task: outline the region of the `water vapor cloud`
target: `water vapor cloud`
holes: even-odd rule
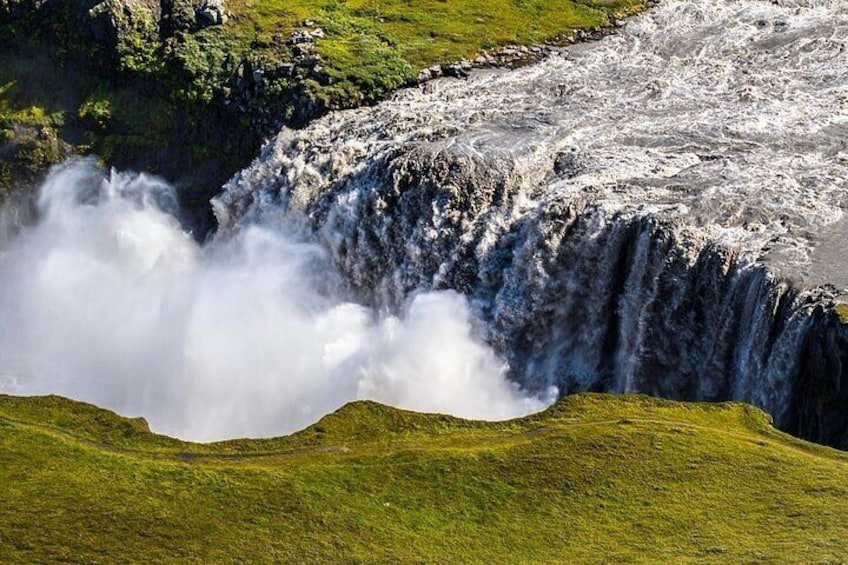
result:
[[[504,419],[542,409],[546,401],[528,397],[505,379],[505,364],[475,335],[472,314],[463,296],[453,292],[421,293],[411,298],[401,316],[382,315],[352,301],[322,248],[294,236],[285,226],[250,225],[200,247],[178,224],[173,188],[150,176],[118,173],[105,174],[90,161],[79,161],[53,170],[40,192],[37,222],[4,241],[0,250],[0,391],[15,394],[59,394],[105,406],[128,416],[145,416],[156,431],[198,441],[276,435],[300,429],[350,400],[370,399],[414,410],[444,412],[471,418]]]

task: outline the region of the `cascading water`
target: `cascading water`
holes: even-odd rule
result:
[[[529,391],[640,391],[678,399],[745,400],[767,409],[784,429],[821,442],[848,447],[848,334],[826,307],[848,284],[848,265],[842,247],[848,227],[848,5],[842,0],[668,0],[600,43],[570,48],[542,63],[518,70],[480,72],[467,81],[443,81],[402,93],[380,106],[332,115],[301,131],[283,131],[252,166],[233,178],[215,204],[223,235],[281,216],[316,236],[366,302],[393,312],[417,289],[454,289],[468,296],[476,316],[486,324],[486,339],[509,363],[510,377]]]

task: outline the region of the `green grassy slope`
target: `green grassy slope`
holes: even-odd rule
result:
[[[796,440],[771,429],[763,412],[738,404],[692,405],[632,396],[583,395],[566,399],[540,415],[503,423],[483,423],[405,412],[370,403],[351,404],[304,431],[285,438],[197,445],[150,434],[142,420],[127,420],[90,406],[57,398],[23,399],[0,396],[0,482],[4,489],[0,515],[0,553],[3,562],[200,562],[475,563],[673,562],[677,563],[840,562],[848,556],[848,461],[842,453]]]
[[[359,90],[368,98],[374,99],[373,89],[389,89],[415,77],[419,70],[435,63],[453,63],[465,57],[472,57],[482,50],[506,45],[539,43],[581,29],[595,29],[610,25],[614,19],[642,10],[647,6],[646,0],[364,0],[328,1],[322,0],[230,0],[229,6],[235,17],[225,26],[205,32],[227,44],[232,53],[249,46],[255,56],[273,61],[279,49],[280,39],[298,28],[303,21],[310,20],[326,31],[326,37],[318,42],[318,53],[323,56],[325,70],[335,81],[322,87],[338,95],[345,89]]]
[[[612,14],[625,14],[642,8],[648,3],[644,0],[474,0],[455,1],[439,0],[348,0],[344,1],[308,0],[230,0],[230,8],[237,17],[222,29],[222,33],[271,41],[274,34],[291,32],[304,20],[311,19],[320,25],[326,25],[331,36],[324,42],[355,40],[356,34],[369,34],[397,47],[400,54],[414,67],[423,67],[438,62],[452,62],[486,48],[509,44],[525,44],[543,41],[577,28],[589,28],[609,24]]]

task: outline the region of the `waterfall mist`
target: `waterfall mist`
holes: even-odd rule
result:
[[[156,431],[196,440],[283,434],[302,428],[350,400],[370,399],[409,409],[443,412],[471,418],[504,419],[542,409],[544,401],[527,397],[504,378],[506,367],[500,359],[476,338],[472,313],[462,296],[452,291],[420,293],[409,298],[399,316],[383,315],[349,300],[349,294],[322,248],[303,241],[286,224],[245,227],[200,247],[177,224],[174,193],[166,183],[144,175],[116,174],[107,177],[90,162],[76,162],[53,171],[40,191],[37,222],[9,238],[0,250],[0,391],[17,394],[60,394],[147,418]]]

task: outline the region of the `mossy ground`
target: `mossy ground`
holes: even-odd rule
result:
[[[252,133],[238,127],[238,116],[202,106],[191,106],[154,89],[140,88],[134,83],[114,83],[90,69],[55,57],[50,48],[31,45],[23,48],[0,46],[0,198],[14,190],[31,188],[37,185],[47,168],[75,154],[95,154],[110,166],[160,174],[178,185],[190,227],[212,227],[207,201],[235,171],[246,164],[258,147],[259,139]]]
[[[339,92],[349,89],[362,91],[366,98],[373,98],[373,89],[379,94],[392,89],[415,77],[420,69],[436,64],[451,63],[489,49],[511,44],[524,45],[539,43],[578,29],[595,29],[610,25],[614,19],[642,10],[648,4],[643,0],[470,0],[458,1],[436,0],[231,0],[229,5],[236,17],[228,25],[212,30],[233,46],[250,45],[256,55],[273,59],[281,37],[285,37],[306,21],[311,20],[328,34],[317,44],[327,72],[335,81],[331,88]]]
[[[444,416],[414,414],[369,403],[353,403],[302,432],[284,438],[197,445],[149,434],[143,421],[124,419],[93,407],[53,397],[30,399],[0,397],[0,477],[5,492],[0,510],[0,555],[9,563],[65,562],[518,563],[790,563],[839,563],[848,555],[848,460],[842,453],[796,440],[772,429],[765,414],[740,404],[682,404],[636,396],[582,395],[565,399],[542,414],[504,423],[469,422]]]
[[[17,125],[51,129],[81,148],[95,150],[105,158],[110,158],[114,149],[110,144],[109,136],[119,137],[122,132],[127,135],[144,133],[145,143],[151,147],[161,146],[167,141],[173,109],[163,98],[152,96],[140,96],[136,90],[113,85],[96,75],[55,59],[49,49],[37,50],[31,47],[23,50],[5,49],[0,51],[0,129],[7,129]]]

